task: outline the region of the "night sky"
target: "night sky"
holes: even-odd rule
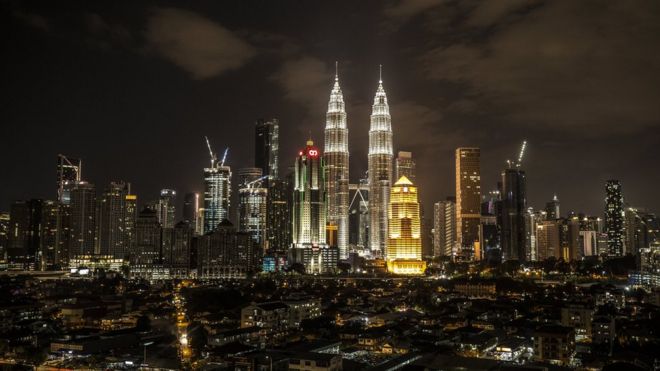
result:
[[[528,176],[528,204],[539,209],[556,193],[562,203],[562,213],[572,210],[602,215],[605,179],[620,178],[627,203],[660,211],[660,3],[656,1],[429,1],[187,1],[183,2],[89,1],[28,2],[0,1],[0,28],[3,34],[0,84],[2,132],[0,149],[3,161],[0,183],[0,210],[8,210],[12,200],[36,197],[55,199],[56,156],[59,152],[83,159],[83,178],[97,185],[99,192],[112,180],[128,180],[141,201],[155,199],[160,188],[174,188],[180,193],[202,190],[202,168],[210,162],[203,135],[207,135],[218,153],[230,146],[227,163],[234,169],[253,165],[255,119],[278,117],[281,136],[280,169],[293,165],[294,156],[310,134],[322,146],[325,113],[333,79],[335,59],[339,61],[341,85],[347,105],[352,183],[366,170],[370,110],[378,80],[378,65],[383,64],[383,79],[391,109],[395,150],[411,150],[417,160],[419,188],[426,208],[454,192],[454,148],[475,145],[482,149],[482,191],[494,189],[507,159],[514,159],[524,138],[530,142],[523,166]]]

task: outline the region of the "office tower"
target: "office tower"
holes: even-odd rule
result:
[[[558,195],[554,195],[552,200],[546,203],[545,212],[546,210],[546,216],[547,220],[553,220],[558,219],[561,217],[560,210],[560,202],[557,196]]]
[[[263,175],[269,177],[266,183],[266,188],[268,188],[269,180],[279,178],[279,123],[277,119],[265,120],[261,119],[256,121],[255,132],[255,166],[261,169]]]
[[[370,223],[370,247],[373,253],[378,256],[383,256],[386,252],[388,237],[388,213],[390,189],[392,181],[392,170],[393,150],[392,137],[393,137],[389,107],[381,76],[375,97],[370,120],[368,166],[369,181],[370,187],[369,193]]]
[[[188,278],[190,271],[191,248],[194,231],[189,221],[184,220],[177,223],[173,228],[163,229],[163,267],[168,270],[168,275],[173,278]]]
[[[475,247],[479,242],[478,238],[480,219],[481,215],[480,210],[481,206],[480,201],[481,197],[480,180],[480,149],[472,147],[456,148],[456,217],[457,243],[461,250],[461,254],[467,257],[473,254]]]
[[[629,254],[637,256],[642,249],[649,247],[649,229],[646,220],[650,214],[643,209],[636,207],[626,207],[624,213],[625,247],[625,254]]]
[[[411,182],[416,183],[416,165],[415,161],[412,156],[412,152],[404,151],[399,151],[397,157],[395,161],[395,174],[394,178],[399,180],[402,176],[406,176]]]
[[[98,250],[101,255],[111,255],[115,258],[119,259],[124,257],[127,248],[126,225],[126,197],[130,192],[130,187],[127,183],[121,182],[111,182],[98,199],[97,214],[97,234]]]
[[[132,272],[140,272],[145,274],[156,267],[162,264],[162,257],[161,253],[162,243],[162,229],[158,217],[157,211],[145,207],[138,215],[135,227],[135,250],[129,252]]]
[[[157,204],[156,208],[158,217],[160,223],[163,228],[173,228],[175,223],[176,211],[175,205],[176,203],[176,191],[172,189],[162,189],[160,192],[160,197]]]
[[[129,188],[129,194],[125,194],[125,200],[124,207],[125,205],[124,224],[124,255],[118,258],[122,258],[127,259],[130,253],[135,250],[136,241],[135,228],[138,214],[137,207],[137,195],[130,194],[130,186]]]
[[[57,189],[58,201],[65,204],[69,204],[70,200],[70,188],[75,184],[81,180],[82,167],[82,163],[80,159],[72,158],[58,153],[57,174]]]
[[[0,261],[6,262],[7,256],[7,249],[9,248],[10,218],[10,212],[0,212]]]
[[[321,156],[320,152],[310,139],[305,148],[299,152],[295,165],[292,213],[292,248],[287,251],[288,264],[292,265],[298,263],[302,264],[308,273],[323,273],[333,271],[336,267],[339,256],[338,248],[327,244],[326,214],[327,212],[324,173],[324,160]]]
[[[39,255],[42,217],[42,209],[43,201],[39,199],[34,199],[26,201],[17,201],[12,204],[10,209],[9,232],[9,247],[7,251],[9,267],[28,270],[32,270],[39,269]]]
[[[391,188],[389,208],[388,213],[389,217],[388,226],[388,240],[386,253],[387,267],[389,272],[397,274],[416,275],[423,274],[426,268],[426,264],[422,259],[421,224],[417,188],[408,178],[402,176]]]
[[[527,261],[526,241],[527,239],[525,217],[527,212],[526,195],[526,176],[524,171],[516,167],[507,169],[502,172],[502,189],[500,193],[501,197],[501,247],[504,260],[518,260],[522,262]]]
[[[556,220],[546,220],[541,222],[537,226],[536,234],[537,240],[537,257],[539,261],[542,261],[552,257],[558,259],[562,258],[562,254],[560,240],[559,222]]]
[[[323,178],[324,172],[324,161],[318,149],[313,145],[313,141],[309,139],[305,148],[299,152],[295,165],[294,191],[293,202],[293,225],[292,242],[295,247],[299,248],[322,245],[326,244],[326,200],[325,183]]]
[[[597,239],[598,233],[593,230],[579,230],[579,244],[581,251],[582,255],[586,257],[591,256],[597,256]]]
[[[538,256],[537,227],[539,223],[546,220],[546,215],[545,211],[534,211],[533,208],[529,207],[526,214],[525,219],[526,243],[526,252],[528,261],[538,261]]]
[[[501,230],[497,222],[497,215],[487,214],[483,216],[482,214],[479,229],[479,239],[480,243],[476,246],[474,254],[476,259],[480,260],[485,259],[491,264],[500,264],[502,260],[501,237]]]
[[[349,165],[348,132],[343,95],[338,80],[338,76],[336,73],[334,85],[331,91],[326,117],[324,153],[326,190],[327,194],[327,222],[332,226],[336,227],[337,237],[336,245],[339,249],[341,259],[346,259],[348,255],[348,238],[349,228],[348,224],[349,204]]]
[[[250,235],[246,233],[236,231],[236,229],[230,221],[225,219],[213,231],[198,238],[197,271],[198,277],[203,279],[218,278],[243,278],[250,274],[259,270],[259,260],[261,257],[261,249],[254,243]]]
[[[265,251],[266,245],[267,200],[268,196],[268,190],[265,186],[265,180],[261,176],[261,168],[247,168],[238,170],[240,182],[238,193],[239,203],[238,211],[239,231],[248,233],[253,238],[255,245],[260,247]]]
[[[197,215],[199,208],[199,193],[187,193],[184,195],[183,212],[183,221],[187,221],[190,225],[193,230],[197,229],[196,228]]]
[[[94,185],[84,181],[80,181],[73,185],[71,189],[70,216],[70,228],[71,238],[69,242],[69,259],[82,255],[90,255],[100,253],[96,249],[96,194]]]
[[[577,260],[583,257],[579,242],[580,232],[580,224],[577,215],[569,218],[561,218],[557,220],[560,235],[561,257],[566,261]]]
[[[62,207],[59,201],[55,201],[47,200],[42,202],[42,212],[40,234],[40,244],[37,259],[39,263],[38,269],[43,270],[52,270],[58,266],[60,262],[60,255],[62,251],[65,240],[62,227]]]
[[[203,234],[213,230],[223,220],[229,218],[229,214],[231,190],[231,178],[232,174],[229,166],[224,165],[224,159],[218,163],[215,153],[211,152],[211,166],[208,168],[204,168],[204,179],[205,183],[204,200],[204,225]]]
[[[624,200],[622,194],[621,185],[618,180],[607,180],[606,185],[605,212],[605,218],[607,238],[608,256],[622,256],[624,252]]]
[[[351,199],[349,207],[349,244],[352,250],[357,250],[363,252],[369,247],[369,231],[370,225],[369,221],[368,198],[369,189],[368,176],[359,180],[359,184],[349,184],[349,195]]]
[[[434,226],[433,230],[434,244],[434,249],[433,253],[434,257],[440,257],[445,256],[449,257],[453,255],[456,242],[456,205],[453,199],[448,198],[447,200],[434,203]]]
[[[266,249],[276,255],[283,255],[292,243],[292,217],[291,212],[292,206],[293,184],[293,172],[284,177],[270,180],[268,191],[266,219],[267,217],[267,229],[266,233],[267,239]]]

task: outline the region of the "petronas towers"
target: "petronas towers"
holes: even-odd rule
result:
[[[336,231],[336,243],[339,249],[341,259],[347,258],[349,250],[348,242],[349,236],[349,158],[347,118],[343,96],[339,83],[337,72],[331,92],[326,117],[324,154],[325,162],[325,175],[327,198],[328,231]],[[392,181],[392,171],[393,151],[391,119],[387,99],[381,78],[375,95],[370,122],[368,159],[370,238],[369,238],[372,255],[383,256],[387,248],[388,212],[389,194]]]

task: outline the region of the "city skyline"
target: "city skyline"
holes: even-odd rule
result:
[[[216,9],[190,4],[188,8],[133,8],[134,20],[125,20],[115,10],[96,4],[69,15],[80,22],[63,22],[64,15],[51,7],[10,8],[4,26],[12,31],[13,42],[8,45],[10,72],[2,89],[3,98],[16,103],[5,108],[8,127],[2,154],[22,153],[22,162],[9,163],[0,198],[1,209],[7,210],[12,200],[33,197],[51,199],[52,159],[58,152],[85,160],[85,178],[100,186],[115,180],[129,181],[142,200],[164,188],[176,189],[180,194],[203,191],[196,170],[206,162],[205,148],[199,145],[201,136],[208,135],[218,148],[231,147],[227,162],[235,169],[252,166],[252,125],[259,117],[277,117],[280,121],[280,163],[283,170],[309,132],[320,143],[328,86],[332,83],[334,62],[339,59],[346,82],[342,85],[349,122],[351,157],[351,183],[355,183],[366,168],[369,105],[378,65],[382,64],[391,106],[395,149],[415,152],[423,205],[429,210],[433,203],[454,193],[452,152],[459,146],[481,147],[483,192],[494,189],[506,159],[511,158],[522,139],[528,139],[528,205],[539,208],[556,193],[568,210],[600,213],[605,199],[599,190],[606,179],[621,179],[629,204],[656,210],[660,207],[652,195],[659,171],[645,171],[630,165],[652,157],[658,144],[656,108],[645,97],[657,97],[656,73],[638,83],[639,94],[617,96],[618,104],[586,102],[585,113],[576,114],[567,97],[589,96],[588,92],[565,90],[566,99],[555,94],[559,81],[546,88],[540,83],[531,91],[519,74],[509,77],[516,87],[536,101],[523,100],[519,110],[511,111],[511,100],[520,99],[516,89],[505,103],[490,90],[497,81],[485,80],[475,87],[475,78],[485,71],[504,68],[512,62],[499,42],[511,40],[514,29],[533,28],[528,18],[539,17],[543,22],[536,27],[547,27],[575,8],[589,7],[585,4],[543,6],[494,10],[482,6],[428,5],[428,13],[414,7],[405,16],[393,15],[396,4],[370,5],[383,20],[373,31],[356,38],[344,31],[329,36],[318,26],[309,37],[284,26],[277,44],[290,46],[290,54],[270,53],[262,41],[242,35],[241,29],[264,32],[264,37],[273,37],[275,26],[258,22],[265,17],[257,11],[253,20],[238,20],[230,15],[244,7],[236,4],[224,15]],[[202,33],[220,28],[246,49],[237,65],[197,64],[177,59],[158,37],[187,40],[188,34],[162,34],[170,21],[199,26]],[[401,41],[366,43],[368,39],[399,32],[407,36],[419,36],[420,43],[436,36],[410,23],[416,18],[423,24],[449,21],[462,15],[475,23],[452,26],[471,35],[487,27],[486,21],[501,25],[501,31],[491,31],[486,41],[447,39],[447,44],[422,47],[415,41],[408,53],[400,51]],[[531,43],[538,41],[563,45],[566,55],[557,56],[559,63],[586,56],[562,32],[545,41],[537,32],[513,41]],[[367,12],[367,4],[342,4],[336,7],[302,8],[310,12],[309,22],[332,14]],[[605,42],[602,51],[612,54],[621,38],[603,39],[593,33],[590,15],[581,26],[574,18],[564,18],[573,27],[580,27],[586,37]],[[593,56],[606,71],[618,71],[622,77],[637,78],[634,67],[621,67],[621,58],[616,55],[607,60]],[[37,66],[25,61],[38,60],[43,52],[21,50],[19,41],[57,48],[48,56],[53,63]],[[632,49],[634,66],[655,66],[642,52],[648,38],[639,38],[641,44]],[[481,61],[475,60],[472,53],[491,48],[502,53]],[[569,68],[577,84],[598,81]],[[530,64],[527,74],[552,72],[549,66]],[[96,133],[103,125],[116,125],[102,140]],[[577,181],[592,191],[584,195],[570,186]],[[22,151],[28,137],[41,151]],[[324,47],[311,47],[311,37],[330,42]],[[609,86],[625,88],[618,78],[606,77]],[[441,55],[446,60],[436,69],[427,65]],[[617,8],[600,10],[599,16],[613,17]],[[639,35],[645,30],[621,30],[626,37]],[[605,34],[620,30],[620,22],[613,22]],[[554,111],[552,123],[538,117]],[[510,56],[528,61],[535,54]],[[637,19],[639,12],[627,12],[625,17]],[[59,100],[63,88],[71,99]],[[538,103],[543,96],[552,110]],[[144,46],[150,47],[146,53],[135,53]],[[509,19],[513,13],[520,18],[516,23]],[[68,57],[71,53],[81,56],[73,61]],[[477,89],[480,94],[460,92]],[[569,113],[577,115],[572,125]],[[83,31],[88,40],[76,35]]]

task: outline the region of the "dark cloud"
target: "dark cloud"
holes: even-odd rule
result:
[[[148,46],[165,58],[188,72],[196,79],[205,79],[242,66],[256,54],[256,50],[249,44],[224,27],[196,13],[185,10],[172,8],[160,8],[154,10],[148,21],[146,36]]]
[[[50,31],[50,25],[48,21],[45,17],[38,14],[24,12],[22,11],[14,11],[13,16],[17,19],[30,26],[44,31]]]
[[[331,87],[331,81],[333,74],[331,67],[326,63],[317,58],[308,56],[304,56],[284,61],[279,70],[272,75],[271,79],[275,81],[280,85],[286,99],[300,105],[310,113],[324,112],[324,105],[327,105],[327,101]]]

